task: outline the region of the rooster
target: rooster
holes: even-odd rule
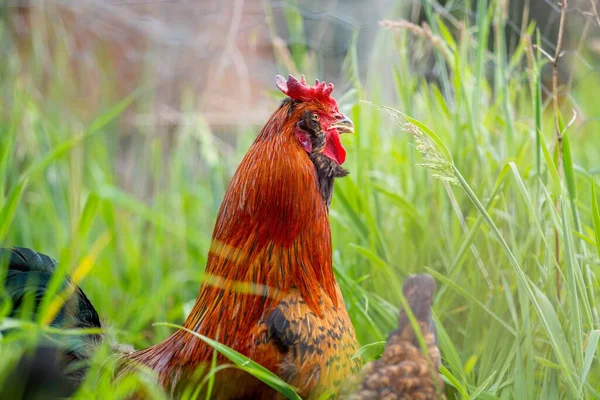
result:
[[[415,318],[427,348],[427,354],[423,354],[416,334],[405,310],[401,310],[399,317],[399,327],[389,334],[383,355],[377,361],[367,364],[362,370],[360,376],[355,377],[355,381],[361,379],[360,387],[350,396],[348,400],[409,400],[427,400],[446,399],[442,392],[443,384],[438,372],[440,365],[440,353],[437,345],[435,328],[431,313],[431,309],[435,287],[435,282],[429,274],[423,274],[409,277],[405,282],[403,288],[403,294]],[[352,390],[346,387],[345,391]]]
[[[345,378],[359,371],[361,360],[352,357],[358,349],[357,339],[332,269],[332,247],[328,212],[333,192],[333,180],[349,173],[341,166],[347,157],[340,140],[340,134],[353,132],[353,123],[339,111],[336,100],[331,96],[333,85],[318,81],[312,87],[302,78],[276,76],[276,85],[287,97],[269,119],[241,162],[226,192],[216,221],[204,279],[194,306],[182,328],[157,345],[125,356],[125,370],[142,365],[154,371],[164,388],[174,395],[184,386],[194,383],[195,371],[211,362],[214,349],[187,331],[193,331],[217,340],[264,366],[296,388],[303,398],[316,398],[326,393],[333,393]],[[216,374],[213,393],[215,398],[275,398],[276,392],[242,370],[226,369]],[[225,363],[227,359],[217,356],[218,363]],[[83,291],[75,294],[84,299]]]

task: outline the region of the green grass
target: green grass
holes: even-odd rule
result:
[[[357,134],[344,139],[351,175],[337,182],[331,213],[335,269],[366,360],[378,357],[387,333],[395,326],[403,279],[411,273],[430,272],[438,282],[434,308],[448,397],[459,399],[583,399],[600,397],[598,286],[596,274],[600,266],[599,181],[589,171],[597,172],[600,154],[598,122],[568,127],[563,169],[558,170],[554,150],[555,138],[552,109],[538,91],[542,58],[526,68],[527,44],[523,38],[514,56],[508,59],[502,37],[496,34],[494,24],[504,24],[492,7],[486,18],[466,22],[479,27],[456,36],[439,18],[433,29],[437,39],[433,44],[405,30],[394,33],[382,30],[371,65],[376,66],[380,57],[395,55],[400,60],[397,69],[383,76],[374,68],[364,81],[357,80],[355,52],[351,52],[346,63],[352,96],[344,96],[344,109],[355,122]],[[260,127],[239,131],[232,155],[217,145],[217,137],[200,118],[185,118],[175,131],[169,152],[161,127],[123,133],[124,110],[145,111],[153,94],[151,86],[141,88],[126,99],[115,98],[116,88],[107,84],[92,117],[76,110],[76,89],[69,81],[68,51],[57,28],[58,47],[52,52],[40,45],[27,57],[18,56],[0,19],[0,42],[7,60],[0,65],[0,244],[31,247],[58,259],[64,273],[80,274],[81,286],[119,341],[141,348],[160,341],[174,329],[164,322],[180,324],[196,295],[201,280],[216,212],[230,177]],[[106,346],[100,349],[79,397],[123,398],[138,384],[146,386],[154,398],[165,398],[146,373],[132,376],[115,384],[108,379],[112,367]],[[437,62],[445,62],[448,74],[441,79],[443,89],[422,79],[406,64],[415,41],[437,53]],[[37,332],[47,330],[28,323],[21,338],[0,338],[0,374],[0,386],[16,359]],[[123,186],[116,166],[125,133],[131,147],[136,179],[132,187]],[[600,76],[575,89],[582,108],[593,109]],[[318,70],[305,59],[306,48],[296,45],[292,58],[310,78],[318,78]],[[42,87],[40,60],[61,68]],[[381,87],[393,85],[397,95],[382,108]],[[495,77],[485,77],[484,63],[493,59]],[[488,35],[494,38],[498,52],[487,51]],[[302,24],[295,13],[288,13],[288,24]],[[561,276],[562,296],[557,295],[556,272]],[[245,365],[267,380],[273,379],[258,368]],[[560,244],[560,262],[556,264],[556,234]],[[563,110],[566,121],[571,113],[566,104]],[[4,319],[3,326],[20,322]],[[0,318],[9,311],[0,307]]]

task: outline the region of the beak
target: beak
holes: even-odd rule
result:
[[[330,126],[337,129],[338,133],[354,133],[354,127],[353,123],[349,118],[342,114],[342,119],[337,121],[333,124]]]

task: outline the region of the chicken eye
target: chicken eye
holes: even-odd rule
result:
[[[314,113],[313,113],[311,117],[312,120],[314,121],[318,121],[319,119],[319,118],[318,114]]]

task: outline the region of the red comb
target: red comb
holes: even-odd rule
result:
[[[275,79],[277,87],[285,94],[294,100],[301,101],[312,102],[316,101],[326,105],[333,109],[337,110],[337,101],[331,96],[334,86],[332,83],[320,82],[317,79],[314,86],[307,85],[304,75],[302,75],[299,82],[294,76],[289,75],[287,80],[280,75],[277,75]]]

